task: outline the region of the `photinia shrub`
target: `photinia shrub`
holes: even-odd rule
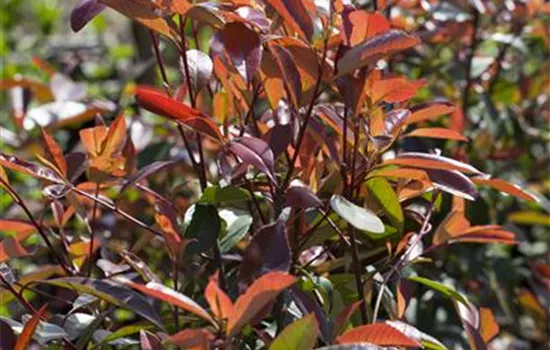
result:
[[[4,237],[0,244],[1,303],[14,316],[0,318],[2,348],[24,349],[35,341],[43,347],[78,349],[108,348],[271,349],[375,349],[388,347],[485,349],[500,330],[493,308],[476,296],[473,278],[461,284],[451,283],[441,267],[456,258],[448,252],[457,244],[468,247],[457,255],[467,255],[475,244],[499,244],[505,251],[519,242],[513,229],[471,216],[471,209],[487,188],[506,193],[536,208],[542,197],[486,171],[481,153],[468,156],[470,114],[478,113],[472,101],[474,91],[493,92],[498,86],[504,58],[513,40],[481,71],[474,55],[482,42],[482,17],[503,12],[514,19],[512,30],[519,36],[521,20],[548,13],[548,5],[512,1],[514,8],[501,9],[494,1],[449,2],[429,1],[372,1],[359,4],[342,0],[235,0],[204,2],[180,0],[83,0],[71,11],[70,26],[77,32],[101,12],[114,10],[147,28],[161,83],[156,85],[128,84],[117,105],[88,97],[85,87],[40,58],[33,59],[46,83],[22,77],[2,80],[2,88],[12,91],[12,118],[17,129],[41,141],[32,145],[33,160],[18,152],[0,153],[0,185],[11,201],[0,222]],[[461,37],[467,43],[459,59],[466,62],[458,93],[445,93],[437,73],[418,61],[430,58],[436,45],[461,45]],[[435,311],[418,306],[434,298],[450,310],[441,322],[452,322],[454,336],[446,336],[446,330],[422,326],[424,317],[438,323]],[[548,321],[548,313],[531,290],[523,288],[519,302],[529,306],[538,322]],[[69,126],[76,145],[68,152],[54,131]],[[456,22],[442,19],[444,6],[459,7],[466,20]],[[548,260],[531,265],[543,277],[531,283],[549,283]],[[27,113],[28,96],[45,103],[40,115]],[[24,273],[21,261],[39,261],[37,270]],[[31,183],[36,192],[31,205],[22,183]],[[411,24],[410,18],[422,18],[423,28]],[[412,62],[418,65],[416,71],[403,69]],[[542,344],[543,335],[532,342]]]

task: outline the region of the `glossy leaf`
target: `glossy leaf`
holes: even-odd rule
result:
[[[290,185],[285,194],[285,201],[286,205],[291,207],[298,208],[310,208],[323,206],[320,200],[310,189],[303,184],[294,180]]]
[[[461,294],[452,288],[442,283],[431,280],[427,278],[416,276],[408,277],[408,280],[416,282],[424,285],[442,294],[448,298],[458,301],[465,305],[469,304],[468,300],[464,298]]]
[[[286,89],[289,99],[297,110],[299,108],[302,97],[302,84],[300,79],[300,75],[297,68],[295,59],[293,58],[291,54],[284,46],[274,43],[270,43],[269,46],[270,50],[276,64],[282,75],[284,85]]]
[[[384,211],[392,223],[396,227],[401,231],[404,223],[404,217],[402,209],[397,196],[394,190],[390,184],[386,179],[379,177],[370,179],[366,182],[366,186],[369,192],[369,195],[373,196]]]
[[[19,172],[35,177],[50,181],[54,183],[60,184],[64,184],[64,180],[53,170],[35,164],[21,159],[15,156],[2,153],[0,153],[0,165],[12,170]]]
[[[272,6],[283,19],[288,26],[298,33],[304,38],[309,39],[312,37],[314,28],[312,20],[302,0],[268,0],[267,3]]]
[[[360,43],[364,40],[386,31],[390,29],[390,24],[383,14],[377,13],[372,13],[362,10],[349,10],[347,7],[342,14],[342,21],[343,23],[340,32],[344,44],[350,46],[354,46]]]
[[[356,69],[375,62],[379,59],[397,52],[405,50],[419,44],[420,40],[416,37],[408,34],[400,30],[392,29],[364,41],[347,51],[340,59],[337,64],[338,76],[350,73]]]
[[[186,329],[175,334],[169,337],[168,340],[175,345],[186,349],[201,350],[206,350],[210,349],[209,342],[210,338],[214,338],[214,336],[208,331],[204,329]]]
[[[513,184],[501,179],[495,179],[473,178],[472,181],[476,184],[481,185],[488,186],[500,191],[514,196],[520,199],[534,202],[538,202],[538,199],[536,197],[520,187],[520,186]]]
[[[222,48],[226,51],[232,62],[235,68],[246,81],[250,82],[258,70],[262,59],[262,47],[259,35],[243,23],[237,22],[225,24],[223,29],[215,34],[211,48],[211,52],[217,55],[222,55]]]
[[[192,88],[196,92],[205,86],[208,82],[212,74],[213,70],[213,63],[209,56],[204,52],[193,49],[191,50],[187,50],[186,54],[187,60],[187,68],[189,72],[189,76]],[[183,75],[183,79],[186,79],[186,71],[185,66],[182,59],[180,63],[180,70]]]
[[[423,104],[414,106],[411,110],[412,113],[405,123],[410,124],[431,120],[435,120],[441,116],[453,113],[457,109],[454,105],[447,103],[434,103],[430,104]]]
[[[349,344],[366,342],[381,346],[394,346],[417,347],[421,347],[420,343],[408,337],[394,327],[380,323],[375,324],[371,324],[354,328],[346,332],[336,339],[337,343],[342,344]]]
[[[473,201],[478,195],[472,180],[458,171],[454,170],[447,170],[427,169],[426,171],[429,175],[431,181],[435,187],[440,189],[453,195],[459,196],[468,200]]]
[[[194,210],[191,221],[185,232],[185,237],[189,242],[186,247],[186,251],[191,254],[198,254],[214,247],[217,243],[221,228],[221,221],[216,207],[208,204],[197,203],[194,207]]]
[[[332,209],[342,217],[346,221],[357,229],[374,233],[383,233],[385,230],[383,222],[371,211],[368,209],[360,207],[352,203],[340,195],[332,195],[330,202]]]
[[[216,141],[223,142],[224,139],[215,123],[199,111],[164,94],[152,88],[140,87],[136,89],[136,100],[139,105],[151,112],[173,120],[187,126],[193,130],[211,138]]]
[[[221,254],[226,253],[230,251],[235,245],[245,237],[249,230],[253,222],[253,218],[250,214],[246,213],[237,213],[239,216],[226,228],[226,233],[220,241],[219,245]]]
[[[395,158],[383,162],[386,164],[392,164],[417,168],[431,169],[448,170],[457,170],[465,173],[481,175],[482,173],[477,169],[472,166],[453,159],[438,155],[425,153],[410,152],[408,153],[402,153]]]
[[[204,295],[210,307],[210,309],[217,319],[220,320],[228,319],[234,312],[234,306],[232,301],[226,293],[219,287],[218,276],[216,273],[215,275],[211,277],[207,286],[205,290]]]
[[[253,166],[264,173],[274,182],[276,182],[274,175],[274,155],[268,144],[262,140],[254,137],[242,137],[232,141],[229,147],[230,150],[241,159],[244,164]]]
[[[14,350],[26,350],[30,346],[32,339],[34,333],[41,319],[45,313],[48,305],[46,304],[39,309],[25,325],[21,333],[18,338],[14,348]]]
[[[237,333],[247,324],[252,321],[257,314],[266,306],[270,303],[283,291],[295,283],[296,278],[288,274],[280,272],[268,272],[255,281],[236,301],[233,313],[229,319],[227,326],[227,335],[231,336]]]
[[[164,348],[160,340],[155,336],[149,332],[141,329],[140,334],[140,342],[141,350],[161,350]]]
[[[439,128],[433,127],[435,128],[422,128],[416,129],[402,136],[405,137],[418,137],[435,138],[452,140],[461,141],[468,141],[468,139],[461,134],[454,130],[445,128]]]
[[[297,320],[285,328],[274,340],[270,345],[269,350],[312,350],[316,344],[319,327],[314,313],[308,315]]]
[[[189,297],[159,283],[152,281],[144,285],[135,283],[128,280],[123,280],[124,284],[148,296],[155,298],[192,313],[208,321],[213,323],[211,316],[198,304]]]
[[[94,296],[114,305],[119,307],[123,307],[141,316],[161,328],[162,324],[159,317],[156,312],[144,297],[137,293],[131,290],[126,288],[120,283],[110,280],[100,280],[91,278],[73,277],[60,278],[40,281],[41,283],[74,290]]]

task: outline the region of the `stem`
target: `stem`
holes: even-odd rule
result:
[[[0,279],[6,289],[20,302],[30,313],[35,314],[37,311],[22,295],[16,291],[10,283],[6,280],[4,276],[0,273]]]
[[[46,233],[40,225],[36,221],[28,208],[25,204],[21,197],[17,194],[11,185],[5,181],[0,177],[0,183],[9,190],[7,191],[13,199],[23,210],[46,244],[51,253],[56,261],[63,269],[68,275],[73,275],[74,273],[64,260],[60,257],[54,248],[52,244],[48,238]]]
[[[171,91],[167,76],[166,69],[165,69],[163,60],[161,54],[160,55],[159,41],[155,33],[151,30],[150,31],[155,57],[158,64],[161,75],[166,92],[170,95]]]
[[[466,61],[465,73],[466,75],[466,83],[463,90],[462,95],[462,114],[466,117],[468,106],[469,92],[473,83],[473,80],[471,76],[472,64],[472,60],[479,42],[477,38],[477,32],[480,18],[479,13],[475,8],[472,8],[473,12],[473,27],[472,34],[470,40],[471,40],[468,55]]]
[[[138,226],[154,234],[159,236],[163,236],[162,232],[155,229],[149,225],[144,223],[126,212],[118,208],[117,206],[107,202],[99,198],[97,198],[86,192],[75,187],[74,186],[71,190],[82,196],[83,196],[91,200],[95,201],[99,204],[113,211],[119,215],[125,218]]]
[[[356,285],[357,290],[358,294],[357,300],[361,302],[361,315],[362,323],[365,324],[368,322],[368,315],[366,305],[364,298],[363,284],[362,279],[362,268],[361,263],[359,258],[357,242],[356,243],[355,229],[352,225],[348,225],[348,234],[351,239],[351,244],[352,262],[354,269],[354,273]]]
[[[95,230],[93,226],[95,224],[96,220],[97,208],[98,204],[97,201],[94,201],[92,215],[92,219],[91,226],[92,228],[90,238],[89,256],[89,260],[88,273],[87,272],[88,277],[90,277],[92,273],[93,265],[93,260],[92,260],[94,248]],[[96,185],[94,197],[98,199],[99,193],[100,185],[99,181]]]
[[[406,258],[414,248],[429,231],[428,228],[429,221],[432,215],[434,205],[433,201],[425,218],[419,233],[403,254],[400,259],[392,268],[386,275],[383,281],[376,299],[375,305],[373,313],[373,319],[372,323],[376,323],[380,307],[383,294],[387,284],[394,273],[398,271],[402,264],[407,263]],[[435,193],[434,196],[435,199]]]
[[[178,284],[178,256],[175,256],[173,262],[172,260],[173,278],[174,289],[177,293],[179,287]],[[180,327],[179,322],[179,308],[174,307],[173,310],[174,326],[175,324],[176,331],[179,331]]]

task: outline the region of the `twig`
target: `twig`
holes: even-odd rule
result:
[[[89,258],[88,275],[89,278],[91,276],[93,267],[93,261],[92,259],[94,248],[95,228],[93,227],[96,221],[97,207],[98,204],[97,201],[94,201],[93,206],[92,216],[92,220],[90,226],[92,226],[92,227],[90,235]],[[97,181],[96,185],[94,197],[98,197],[99,195],[100,183],[98,182]]]
[[[470,45],[468,54],[466,60],[465,75],[466,73],[466,83],[462,92],[462,113],[466,118],[467,114],[469,96],[469,92],[473,84],[473,80],[471,76],[472,62],[474,57],[475,51],[479,43],[478,39],[477,34],[479,23],[480,18],[479,13],[475,7],[472,7],[473,15],[473,25],[472,34],[470,40]]]
[[[7,191],[13,199],[23,210],[46,244],[51,253],[57,262],[69,276],[75,273],[67,264],[58,254],[54,248],[52,244],[48,238],[46,233],[40,225],[36,221],[28,208],[22,199],[11,186],[9,183],[0,178],[0,183],[9,190]]]

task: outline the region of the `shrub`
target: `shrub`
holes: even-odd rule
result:
[[[13,127],[19,137],[28,131],[25,152],[0,153],[0,179],[6,211],[1,220],[4,239],[0,244],[2,312],[2,347],[24,349],[34,340],[45,347],[90,348],[102,347],[181,348],[368,349],[381,347],[484,348],[498,335],[492,346],[500,349],[505,342],[543,347],[548,335],[548,301],[539,296],[550,281],[548,259],[541,254],[526,255],[517,243],[533,244],[547,233],[547,184],[526,188],[513,183],[505,166],[521,155],[532,184],[542,183],[545,175],[534,169],[528,146],[522,146],[517,130],[531,131],[529,145],[543,145],[548,138],[538,130],[536,114],[548,114],[548,76],[536,75],[549,50],[544,32],[549,6],[541,3],[376,1],[356,7],[345,1],[268,0],[211,2],[112,0],[83,0],[72,10],[70,26],[77,32],[102,11],[116,10],[147,28],[161,83],[156,86],[132,83],[124,88],[115,105],[86,98],[86,83],[77,82],[44,60],[33,58],[46,82],[18,76],[2,80],[2,87],[11,93]],[[506,67],[510,60],[533,53],[526,67]],[[69,130],[69,141],[60,141],[54,131]],[[503,277],[498,263],[519,271]],[[28,112],[29,97],[42,105]],[[493,189],[520,199],[494,195]],[[498,244],[491,248],[477,247],[478,243]],[[29,161],[23,153],[33,153],[36,159]],[[520,310],[522,317],[515,320],[514,310]]]

